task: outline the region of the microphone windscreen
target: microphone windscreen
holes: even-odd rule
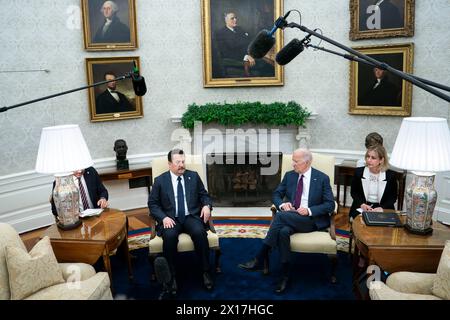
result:
[[[144,77],[140,76],[133,76],[132,78],[132,82],[134,91],[137,96],[143,96],[147,91],[147,90]]]
[[[157,257],[154,262],[155,274],[157,281],[161,284],[168,284],[171,280],[171,274],[167,260],[163,257]]]
[[[253,41],[249,44],[248,51],[249,55],[256,59],[259,59],[265,56],[273,46],[275,43],[275,39],[270,33],[268,30],[262,29],[257,35]]]
[[[289,42],[284,48],[277,53],[276,58],[276,62],[280,65],[284,65],[288,63],[300,53],[302,52],[304,48],[302,42],[299,40],[294,38],[294,39]]]

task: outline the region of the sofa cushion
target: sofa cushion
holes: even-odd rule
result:
[[[432,290],[433,294],[443,299],[450,300],[450,240],[447,240],[443,251],[440,260],[436,275],[433,285]]]
[[[6,260],[9,276],[9,282],[11,294],[11,299],[15,300],[25,298],[34,293],[44,288],[64,282],[63,276],[53,251],[48,237],[45,237],[37,243],[28,254],[24,249],[13,246],[5,246],[5,252]]]
[[[76,283],[65,283],[59,284],[45,288],[27,297],[26,300],[96,300],[107,299],[112,300],[112,294],[110,288],[110,282],[108,272],[100,272],[87,279]]]
[[[337,248],[336,241],[332,239],[329,233],[324,231],[313,231],[315,232],[303,233],[296,233],[290,236],[291,251],[295,252],[312,253],[335,254],[337,253]]]
[[[10,298],[9,279],[7,266],[6,262],[5,251],[6,246],[13,246],[21,248],[26,251],[26,249],[23,243],[16,230],[11,226],[5,223],[0,223],[0,300],[9,300]]]
[[[181,252],[194,251],[194,246],[193,241],[189,235],[185,233],[180,233],[178,240],[177,251]],[[149,241],[149,250],[151,254],[161,253],[163,250],[163,241],[162,237],[157,236]],[[219,247],[219,238],[217,234],[212,232],[209,229],[207,232],[207,237],[210,248]]]

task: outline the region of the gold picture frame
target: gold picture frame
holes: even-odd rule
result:
[[[389,72],[377,69],[363,63],[359,63],[352,61],[350,64],[350,93],[349,114],[364,115],[411,116],[412,89],[412,84]],[[413,43],[407,43],[403,44],[395,44],[358,47],[352,48],[366,55],[379,61],[384,62],[396,69],[408,73],[413,73],[413,54],[414,48]]]
[[[139,118],[143,117],[143,112],[142,97],[135,95],[131,78],[127,78],[114,83],[110,83],[89,88],[88,92],[89,98],[89,102],[90,118],[91,122],[109,121],[116,120]],[[86,58],[87,80],[89,85],[103,81],[121,77],[132,71],[135,63],[140,71],[140,62],[139,57],[114,57],[112,58]]]
[[[84,46],[87,51],[107,51],[130,50],[134,50],[138,48],[135,7],[135,0],[120,0],[108,1],[108,3],[104,0],[81,0],[84,36]]]
[[[351,24],[349,36],[351,40],[380,38],[393,37],[410,37],[414,36],[415,5],[415,0],[350,0],[350,10]]]
[[[231,87],[254,86],[284,86],[284,78],[283,67],[275,63],[275,54],[283,47],[283,33],[279,29],[276,33],[276,39],[274,47],[261,59],[254,59],[247,55],[247,47],[261,29],[271,30],[277,17],[283,14],[283,0],[201,0],[202,21],[203,71],[204,87]],[[225,26],[232,20],[236,23],[232,28],[234,32]]]

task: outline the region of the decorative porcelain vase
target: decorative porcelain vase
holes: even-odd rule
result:
[[[62,229],[67,230],[75,228],[81,224],[79,217],[79,193],[78,189],[75,185],[72,174],[65,176],[56,176],[55,187],[53,191],[53,197],[58,215],[58,221],[57,225]]]
[[[405,228],[412,233],[425,235],[432,233],[432,228],[431,228],[433,212],[437,201],[437,193],[434,188],[434,181],[435,175],[431,175],[427,176],[423,175],[415,175],[411,185],[408,186],[406,192],[406,200],[407,216]]]

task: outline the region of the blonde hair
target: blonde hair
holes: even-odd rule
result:
[[[380,168],[383,172],[388,170],[389,169],[389,165],[388,156],[385,148],[381,145],[373,145],[368,148],[365,154],[365,158],[367,158],[370,151],[371,152],[372,151],[376,153],[377,155],[382,161],[380,164]]]

